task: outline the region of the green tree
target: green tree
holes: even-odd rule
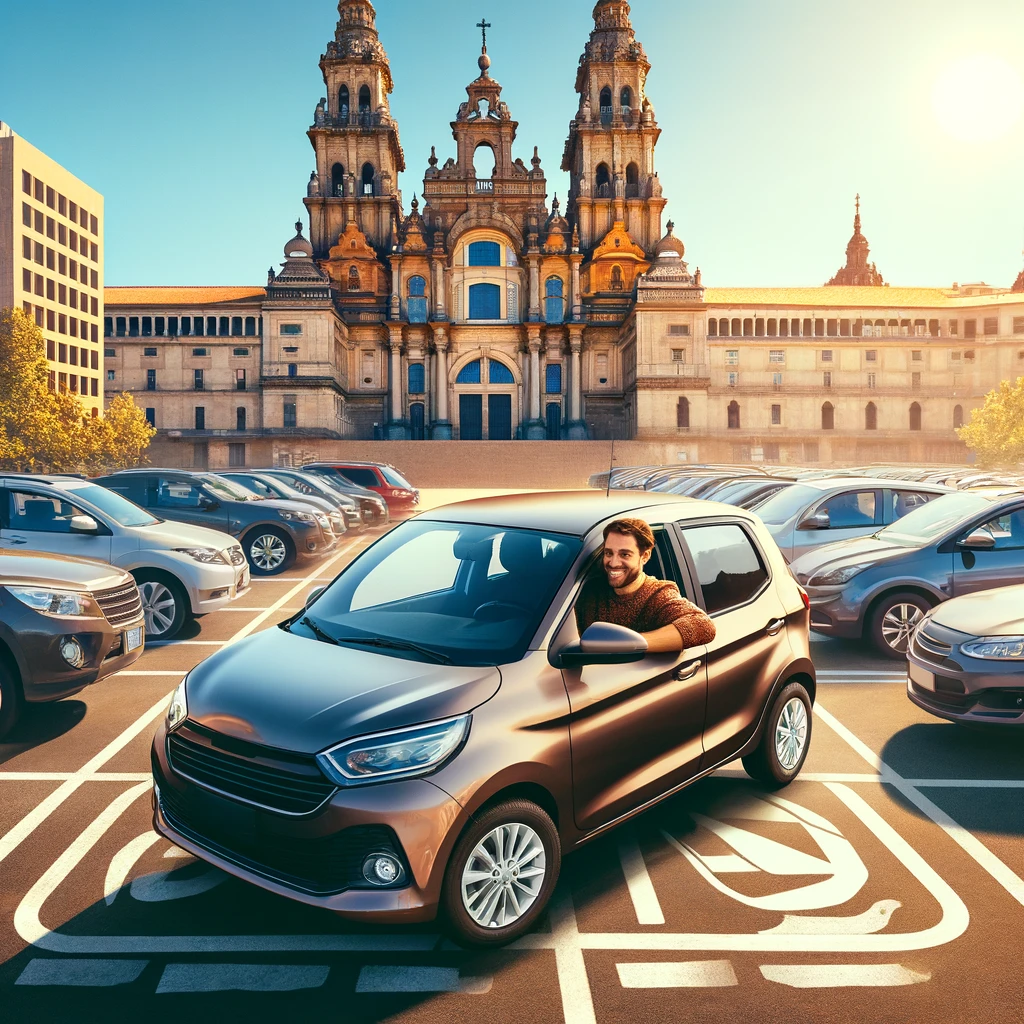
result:
[[[984,466],[1017,466],[1024,461],[1024,376],[1013,382],[1006,380],[1002,381],[999,387],[988,394],[982,408],[972,410],[970,422],[958,430],[958,434],[970,451],[975,453],[978,463]]]
[[[138,407],[130,394],[122,392],[111,399],[107,407],[104,417],[87,421],[90,438],[88,461],[91,469],[122,469],[134,467],[146,461],[145,452],[156,432],[146,419],[144,411]]]

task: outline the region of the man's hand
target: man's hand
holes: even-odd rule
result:
[[[642,634],[648,643],[648,653],[679,652],[683,650],[682,636],[677,628],[673,625],[669,625],[648,633]]]

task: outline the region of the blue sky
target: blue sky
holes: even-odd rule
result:
[[[933,96],[936,81],[957,59],[976,56],[1024,79],[1024,5],[1017,0],[857,0],[634,0],[632,20],[654,66],[647,87],[663,131],[657,159],[671,217],[708,286],[821,285],[844,261],[856,192],[862,195],[864,228],[880,271],[891,284],[948,286],[955,280],[1009,285],[1021,267],[1024,242],[1024,126],[1006,89],[977,87],[974,74],[955,76],[936,118]],[[5,7],[0,45],[0,118],[106,196],[106,278],[109,284],[261,284],[291,233],[314,159],[305,133],[324,88],[317,62],[336,26],[336,5],[328,0],[289,5],[263,0],[179,0],[175,4],[96,0],[87,4],[37,0]],[[396,78],[392,102],[409,168],[401,180],[406,206],[419,189],[432,143],[442,161],[455,152],[449,126],[476,70],[481,14],[495,25],[488,35],[493,72],[520,127],[515,153],[527,161],[538,145],[551,192],[566,195],[567,179],[558,169],[567,126],[578,106],[573,87],[577,62],[592,25],[590,0],[491,2],[484,0],[378,0],[378,26]],[[963,141],[980,119],[993,122],[998,139]]]

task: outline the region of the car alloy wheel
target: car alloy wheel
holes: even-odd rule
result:
[[[140,584],[139,589],[144,614],[147,636],[154,638],[160,637],[171,629],[176,617],[177,607],[175,596],[165,584],[154,581]]]
[[[742,757],[743,766],[748,775],[770,788],[778,788],[787,785],[797,777],[807,757],[812,733],[811,700],[806,686],[798,680],[790,680],[775,697],[767,710],[763,727],[755,747]]]
[[[272,533],[263,533],[250,542],[250,556],[255,566],[265,573],[271,573],[281,568],[288,557],[288,550],[285,541],[279,535]]]
[[[533,906],[542,890],[547,871],[544,846],[535,830],[523,823],[509,822],[497,826],[480,840],[468,858],[462,871],[461,886],[463,906],[475,923],[482,928],[503,928],[516,923]]]
[[[908,649],[911,636],[926,614],[917,604],[903,602],[892,606],[887,610],[882,619],[881,629],[882,637],[890,649],[904,655]]]
[[[784,706],[775,726],[775,739],[776,753],[781,765],[787,772],[792,770],[800,763],[808,737],[808,717],[804,703],[799,697],[793,697]]]

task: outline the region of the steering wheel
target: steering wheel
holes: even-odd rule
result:
[[[474,619],[491,622],[504,620],[528,613],[529,609],[522,605],[506,601],[489,601],[477,607],[473,614]],[[502,614],[502,610],[506,610],[510,613]]]

